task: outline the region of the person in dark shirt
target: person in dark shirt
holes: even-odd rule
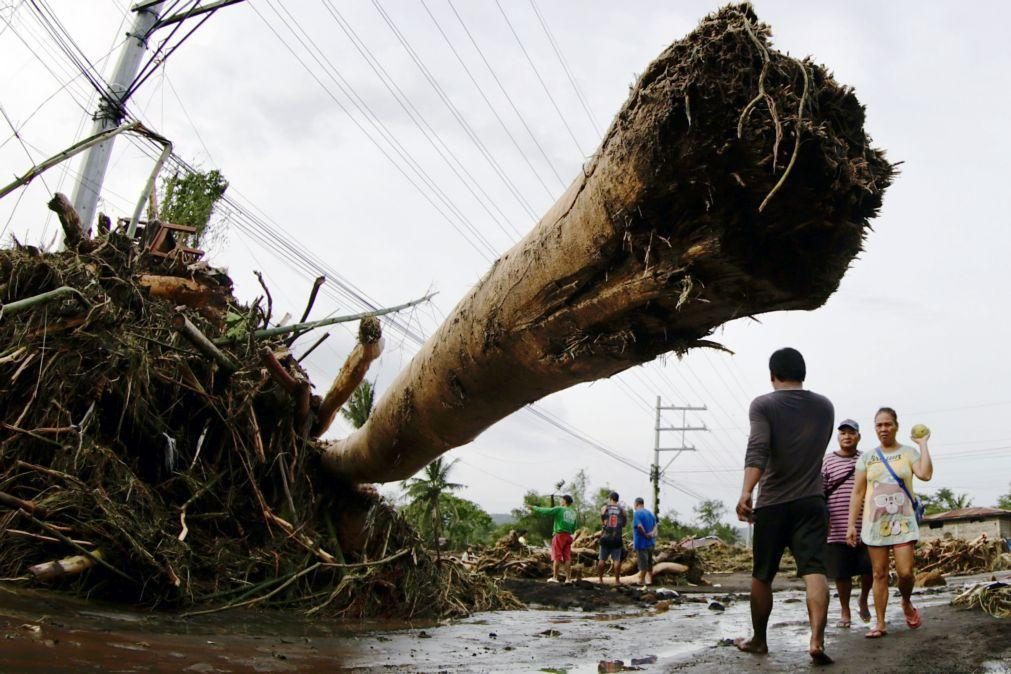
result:
[[[616,587],[621,585],[620,569],[624,548],[622,533],[626,523],[625,509],[619,504],[619,493],[611,492],[607,503],[601,508],[601,536],[599,540],[598,571],[599,582],[603,585],[603,578],[608,559],[611,561]]]
[[[802,355],[795,349],[785,348],[772,353],[769,363],[773,392],[754,398],[749,409],[750,433],[746,455],[743,489],[736,510],[739,520],[754,523],[753,553],[754,559],[751,593],[751,610],[754,633],[752,639],[739,639],[734,643],[743,651],[759,654],[768,653],[767,628],[773,605],[772,583],[784,550],[789,547],[797,562],[797,573],[805,582],[811,635],[809,653],[816,665],[833,662],[825,652],[824,641],[829,595],[823,554],[827,533],[828,515],[821,472],[823,456],[832,437],[834,424],[834,407],[826,397],[803,389],[807,369]],[[757,500],[751,501],[756,484],[759,489]]]

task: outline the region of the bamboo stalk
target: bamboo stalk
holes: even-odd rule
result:
[[[33,515],[25,510],[20,510],[36,524],[45,529],[64,542],[79,550],[83,555],[92,559],[116,574],[132,583],[137,582],[132,578],[103,559],[98,549],[90,551],[68,537],[55,527],[37,518]]]
[[[76,297],[86,304],[89,304],[82,294],[74,288],[67,286],[64,286],[30,297],[4,304],[0,304],[0,317],[15,314],[32,307],[48,303],[61,298],[72,295]]]
[[[313,321],[258,330],[253,333],[253,337],[260,338],[271,337],[298,331],[307,331],[320,327],[358,320],[369,317],[386,315],[406,309],[430,300],[436,293],[432,293],[423,297],[396,306],[348,315],[334,317]],[[241,337],[224,337],[213,340],[216,345],[224,345],[240,341]]]
[[[141,127],[140,122],[131,122],[110,130],[105,131],[83,140],[78,143],[34,166],[22,176],[0,190],[0,199],[19,187],[26,184],[47,170],[93,145],[98,144],[115,135],[124,131],[136,129]]]
[[[76,555],[59,560],[55,560],[34,565],[29,567],[29,572],[33,574],[38,581],[48,582],[71,576],[78,575],[91,568],[101,561],[102,553],[99,548],[86,555]]]
[[[228,356],[215,346],[213,342],[209,339],[181,312],[177,312],[173,319],[173,327],[203,353],[215,361],[228,373],[236,372],[238,365]]]

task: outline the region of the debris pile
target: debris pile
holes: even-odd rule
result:
[[[270,292],[247,307],[231,297],[231,279],[217,270],[178,256],[154,256],[122,233],[104,230],[94,239],[81,235],[72,207],[58,196],[51,204],[63,220],[68,250],[54,254],[18,244],[0,252],[0,575],[52,582],[100,596],[136,602],[218,610],[224,607],[270,604],[325,611],[350,617],[448,615],[515,605],[515,600],[486,577],[432,558],[412,528],[370,488],[340,483],[321,469],[318,436],[335,399],[311,395],[310,379],[289,350],[291,334],[256,336],[271,323]],[[380,330],[377,318],[363,321],[359,346],[376,342]]]
[[[497,578],[544,578],[552,574],[552,563],[549,550],[542,547],[537,548],[529,546],[522,542],[517,532],[510,531],[485,552],[475,568],[478,572]],[[705,566],[698,551],[684,548],[674,541],[665,547],[658,546],[654,554],[654,578],[658,580],[665,577],[676,582],[702,583]],[[593,580],[597,573],[599,531],[591,532],[586,529],[578,529],[573,538],[571,570],[573,578]],[[620,570],[623,582],[634,582],[629,578],[638,574],[635,550],[628,543]]]
[[[935,539],[918,544],[916,551],[916,570],[921,573],[936,572],[943,574],[961,575],[993,571],[1011,568],[1011,556],[1006,553],[1003,541],[990,539],[984,534],[971,541],[953,538]]]
[[[1011,618],[1011,584],[997,581],[986,583],[976,583],[952,600],[952,604],[957,606],[976,607],[998,618]]]

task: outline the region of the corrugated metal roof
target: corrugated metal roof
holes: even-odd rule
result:
[[[1005,517],[1011,518],[1011,510],[1006,510],[994,508],[980,507],[972,507],[966,508],[958,509],[936,514],[925,518],[926,521],[945,521],[967,519],[990,518],[994,517],[1001,518]]]

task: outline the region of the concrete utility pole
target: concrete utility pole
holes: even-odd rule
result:
[[[657,395],[655,425],[655,435],[654,460],[651,466],[651,479],[653,486],[653,512],[656,517],[660,518],[659,505],[660,479],[672,462],[684,451],[696,451],[696,447],[686,445],[686,432],[693,431],[708,431],[707,426],[688,426],[686,420],[687,411],[707,411],[706,406],[661,406],[661,397]],[[681,445],[677,447],[660,448],[660,434],[664,431],[680,431],[682,435],[681,440]],[[682,424],[678,427],[673,426],[661,427],[661,411],[682,411]],[[677,452],[664,467],[660,468],[660,452]]]
[[[94,123],[89,138],[119,126],[125,116],[125,105],[147,47],[149,38],[156,30],[239,3],[245,0],[216,0],[163,18],[159,16],[166,0],[143,0],[131,8],[136,14],[133,25],[128,33],[109,86],[108,98],[103,96],[93,117]],[[95,217],[99,195],[110,159],[114,137],[110,138],[90,148],[84,156],[80,177],[74,191],[73,204],[80,218],[82,229],[88,232]],[[171,144],[166,144],[166,153],[159,161],[158,168],[171,151]],[[132,223],[136,224],[136,213]],[[145,195],[140,201],[147,200]],[[157,174],[157,167],[152,180]]]
[[[125,115],[125,95],[137,74],[143,55],[147,48],[147,40],[158,21],[163,1],[154,3],[143,3],[134,9],[136,16],[120,54],[110,85],[109,100],[105,97],[100,98],[90,135],[95,135],[117,127]],[[80,218],[82,229],[88,232],[95,217],[99,195],[110,159],[114,138],[109,139],[90,148],[84,155],[80,177],[73,196],[73,205]]]

